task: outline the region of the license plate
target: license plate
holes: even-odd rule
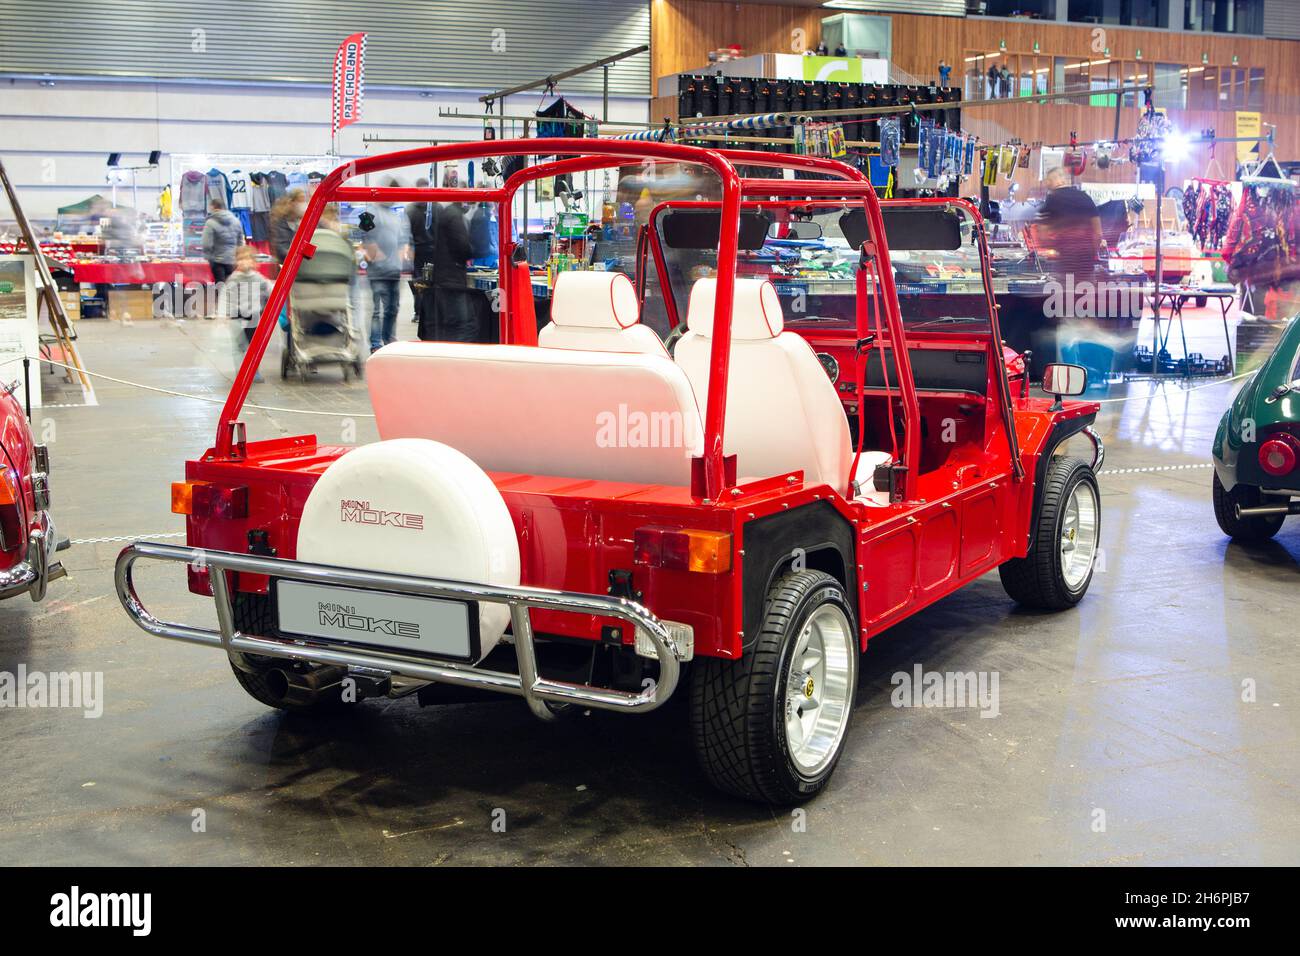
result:
[[[345,587],[321,585],[293,580],[277,580],[275,584],[279,617],[279,629],[283,634],[422,656],[470,662],[477,659],[479,641],[476,603],[448,599],[423,597]]]

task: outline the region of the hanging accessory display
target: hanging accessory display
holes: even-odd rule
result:
[[[1162,160],[1163,145],[1166,138],[1173,129],[1173,124],[1167,116],[1157,112],[1148,95],[1148,101],[1145,113],[1139,120],[1135,137],[1130,148],[1130,160],[1141,165],[1158,165]]]
[[[901,134],[900,121],[896,118],[887,118],[880,121],[881,162],[887,167],[893,168],[899,165],[900,156]]]

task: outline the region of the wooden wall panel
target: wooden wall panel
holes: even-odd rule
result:
[[[652,0],[652,77],[703,69],[709,51],[736,42],[748,53],[792,52],[798,29],[811,46],[818,42],[821,20],[836,11],[822,8],[719,2],[712,0]],[[1300,159],[1300,42],[1187,33],[1110,29],[1103,39],[1112,59],[1132,60],[1140,48],[1144,63],[1200,64],[1205,53],[1211,66],[1228,66],[1236,54],[1241,66],[1265,69],[1265,121],[1277,124],[1278,157]],[[1092,52],[1092,27],[1027,21],[893,14],[894,64],[922,80],[933,77],[941,57],[953,66],[953,82],[960,82],[966,51],[997,51],[1004,40],[1009,53],[1032,53],[1035,40],[1041,56],[1099,57]],[[1113,133],[1114,109],[1062,103],[1013,103],[964,112],[965,126],[991,141],[1017,136],[1027,142],[1063,143],[1074,129],[1083,141],[1109,137]],[[1184,130],[1214,127],[1223,135],[1233,135],[1232,112],[1173,111],[1173,120]],[[1136,125],[1136,109],[1123,110],[1121,136],[1132,135]],[[1223,166],[1231,167],[1231,144],[1220,146]],[[1103,178],[1132,177],[1130,166]]]

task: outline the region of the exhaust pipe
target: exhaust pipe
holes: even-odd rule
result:
[[[306,705],[316,702],[325,694],[332,691],[337,693],[344,679],[348,677],[347,669],[339,666],[323,665],[306,671],[278,668],[269,670],[265,675],[266,685],[271,694],[284,703]]]
[[[1300,514],[1300,501],[1284,504],[1243,507],[1239,505],[1236,508],[1236,515],[1238,519],[1254,517],[1261,517],[1283,515],[1295,515]]]

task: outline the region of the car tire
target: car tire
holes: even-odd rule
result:
[[[252,667],[252,671],[242,669],[231,662],[231,667],[238,683],[253,698],[264,705],[289,712],[311,714],[337,713],[355,705],[343,698],[341,686],[322,693],[315,701],[307,702],[285,700],[274,688],[275,682],[271,672],[277,670],[301,669],[307,665],[283,659],[245,655],[245,661]],[[276,638],[280,637],[274,607],[269,595],[238,593],[233,596],[232,606],[235,628],[243,633],[253,636]]]
[[[704,774],[717,789],[742,798],[774,805],[792,805],[810,799],[826,785],[844,749],[856,689],[859,649],[854,613],[841,583],[821,571],[803,570],[782,575],[768,591],[762,623],[752,648],[739,660],[704,658],[693,665],[690,701],[690,718],[695,751]],[[805,713],[803,703],[817,700]],[[801,729],[791,729],[796,720]]]
[[[1065,610],[1077,604],[1085,594],[1092,580],[1100,535],[1100,495],[1095,473],[1088,463],[1073,457],[1057,456],[1050,459],[1044,479],[1038,513],[1034,516],[1033,543],[1026,557],[1012,559],[999,566],[1001,582],[1008,595],[1020,605],[1046,610]]]
[[[1236,506],[1249,507],[1261,505],[1263,497],[1258,488],[1238,483],[1231,491],[1224,488],[1217,473],[1213,476],[1213,506],[1216,520],[1223,533],[1236,540],[1246,542],[1262,542],[1270,539],[1278,533],[1285,519],[1285,515],[1269,516],[1237,517]]]

